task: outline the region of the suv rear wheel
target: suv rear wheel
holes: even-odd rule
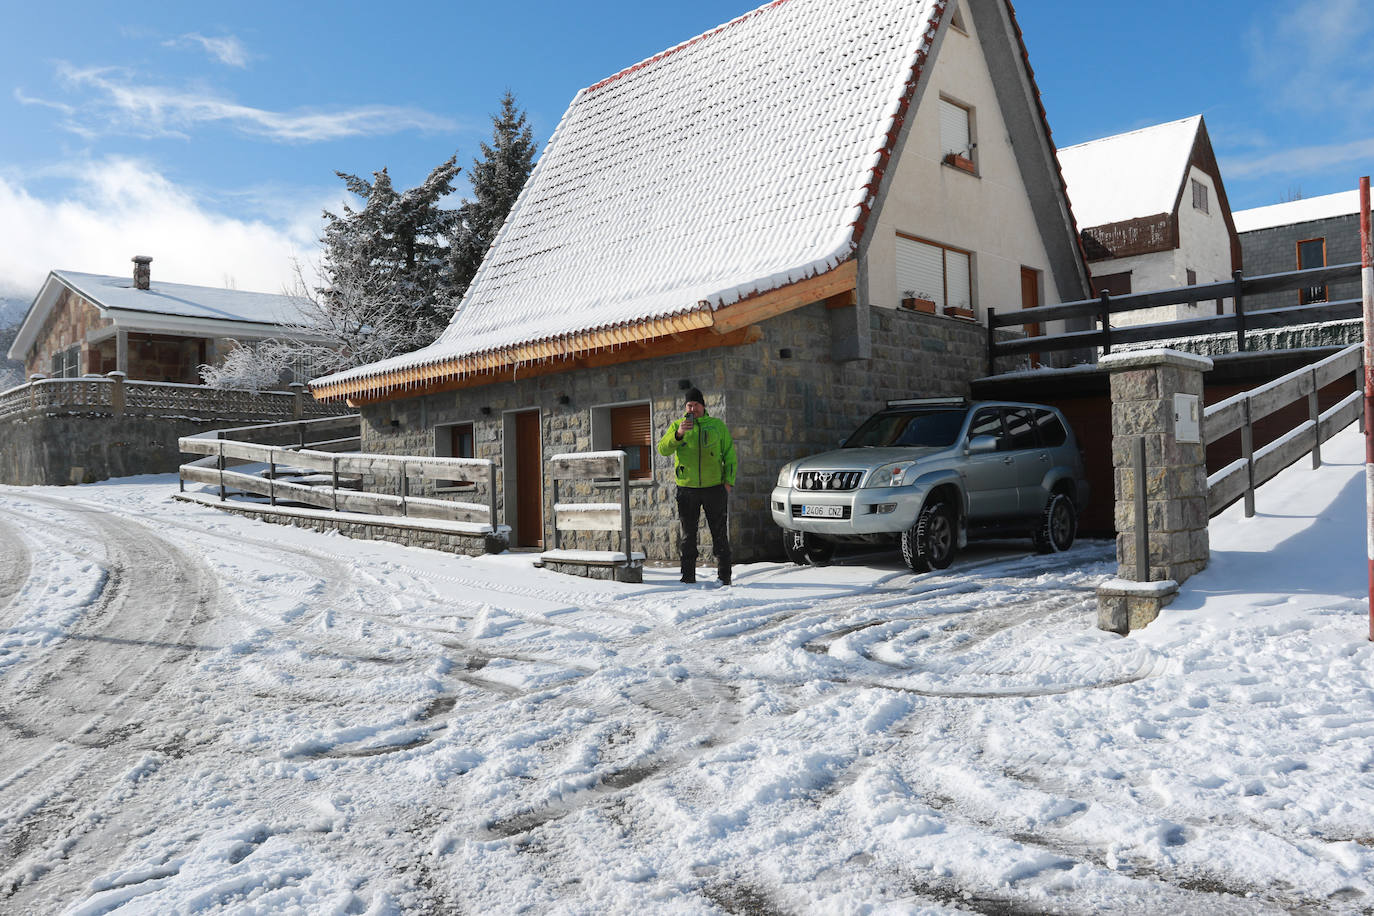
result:
[[[835,544],[807,532],[783,529],[782,536],[784,551],[789,560],[798,565],[825,565],[834,556]]]
[[[914,524],[901,534],[902,555],[908,566],[915,572],[925,572],[935,569],[945,569],[951,564],[957,547],[957,535],[953,512],[943,500],[937,499],[925,503]]]
[[[1072,500],[1066,493],[1053,493],[1047,503],[1033,537],[1037,551],[1045,554],[1066,551],[1072,544],[1076,535],[1076,510]]]

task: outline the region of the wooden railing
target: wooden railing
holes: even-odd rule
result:
[[[1254,489],[1308,453],[1312,453],[1313,468],[1321,465],[1321,444],[1360,416],[1362,409],[1362,385],[1356,384],[1352,393],[1324,412],[1319,410],[1318,391],[1345,376],[1353,376],[1362,367],[1362,344],[1355,344],[1325,359],[1261,386],[1205,408],[1203,419],[1204,442],[1212,443],[1237,430],[1241,433],[1241,457],[1208,477],[1208,515],[1214,516],[1237,499],[1244,497],[1246,517],[1255,515]],[[1255,422],[1305,397],[1308,404],[1308,420],[1257,451],[1253,447]]]
[[[629,498],[628,465],[625,451],[574,453],[554,455],[549,460],[549,475],[553,483],[553,549],[541,553],[541,562],[590,567],[615,567],[620,581],[638,581],[644,555],[631,549],[632,526]],[[560,499],[560,482],[618,480],[619,502],[565,502]],[[598,550],[571,550],[563,548],[564,531],[596,531],[619,532],[620,549],[616,551]]]
[[[1114,297],[1104,291],[1095,299],[1002,312],[987,310],[987,372],[994,375],[996,358],[1017,355],[1094,348],[1110,353],[1113,346],[1204,334],[1235,333],[1238,351],[1244,351],[1247,331],[1361,317],[1363,304],[1359,298],[1253,311],[1245,310],[1245,297],[1267,293],[1297,290],[1360,277],[1361,264],[1354,263],[1246,278],[1237,270],[1232,280]],[[1233,299],[1234,313],[1220,316],[1113,328],[1111,316],[1143,309],[1221,299]],[[1095,319],[1098,328],[1008,339],[997,333],[999,328],[1038,325],[1077,318]]]
[[[231,491],[266,497],[270,508],[286,503],[335,513],[443,521],[459,525],[464,534],[494,534],[497,530],[495,463],[486,459],[399,456],[333,451],[357,446],[358,438],[334,435],[347,423],[356,431],[360,419],[353,417],[248,427],[182,438],[178,443],[183,452],[205,456],[179,468],[183,488],[188,481],[217,487],[220,501],[225,501]],[[448,480],[478,478],[473,490],[485,489],[487,500],[481,503],[411,495],[411,479]],[[283,467],[311,472],[302,476],[329,475],[308,483],[281,479]],[[243,441],[249,435],[258,438],[270,437],[296,439],[296,446]],[[264,472],[244,473],[229,468],[249,463],[266,464]],[[381,492],[378,488],[384,481],[393,492]]]

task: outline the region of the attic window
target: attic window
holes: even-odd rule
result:
[[[961,7],[956,4],[953,9],[950,20],[951,27],[966,35],[968,30],[965,25]]]
[[[1192,178],[1191,183],[1194,209],[1204,213],[1209,213],[1209,199],[1208,186]]]
[[[939,116],[941,149],[942,159],[944,163],[970,173],[975,173],[974,149],[976,145],[973,138],[973,113],[971,109],[942,97],[939,101]]]

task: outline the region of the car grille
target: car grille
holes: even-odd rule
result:
[[[853,490],[857,488],[863,475],[863,471],[853,470],[844,471],[802,471],[797,474],[796,483],[796,489],[807,491],[840,491]]]
[[[851,507],[846,505],[841,507],[842,514],[837,517],[802,516],[802,505],[792,505],[791,510],[792,518],[801,518],[805,517],[821,521],[846,520],[851,519],[852,515]]]

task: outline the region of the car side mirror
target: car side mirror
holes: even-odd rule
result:
[[[843,448],[847,441],[847,437],[842,437],[838,442],[839,447]]]
[[[968,454],[983,454],[996,452],[998,449],[998,441],[995,436],[987,435],[979,435],[971,438],[968,443],[967,450]]]

